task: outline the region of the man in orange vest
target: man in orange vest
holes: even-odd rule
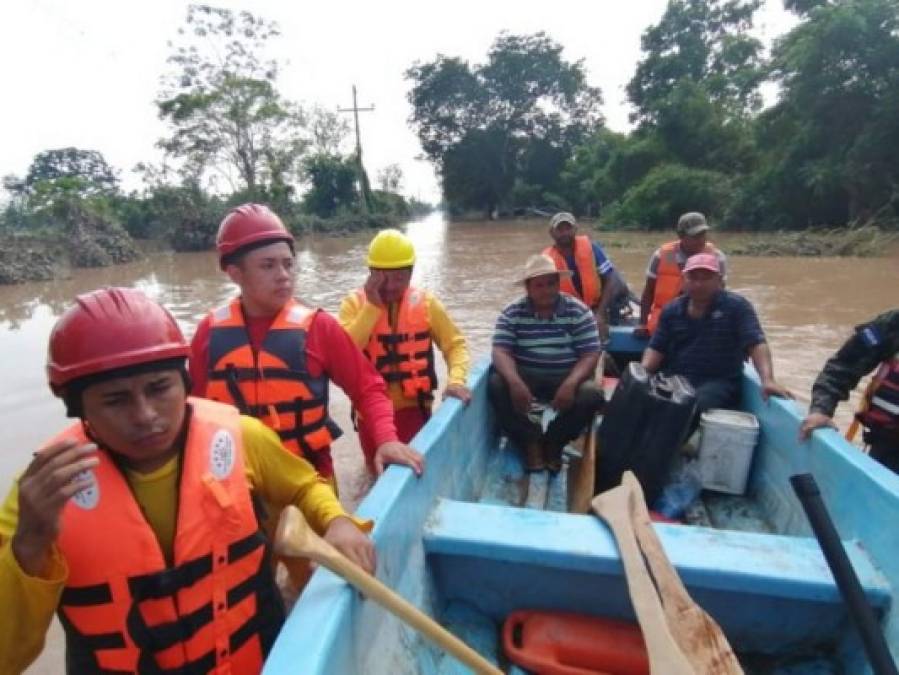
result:
[[[635,331],[635,335],[644,337],[654,332],[657,325],[662,308],[682,293],[683,269],[688,258],[699,253],[713,253],[718,257],[722,281],[726,280],[726,259],[724,254],[707,240],[708,225],[705,216],[698,212],[689,212],[680,216],[676,228],[678,240],[666,243],[653,253],[646,271],[646,281],[641,299],[640,325]]]
[[[571,213],[561,212],[554,215],[550,222],[549,232],[554,242],[552,246],[545,248],[543,253],[552,259],[558,271],[571,273],[561,275],[560,291],[581,299],[595,314],[601,338],[608,338],[609,312],[610,303],[622,292],[627,293],[611,262],[607,257],[599,244],[592,242],[587,235],[577,235],[577,225],[575,217]]]
[[[392,406],[381,377],[333,317],[319,309],[307,307],[294,299],[295,273],[294,239],[276,214],[261,204],[245,204],[230,210],[220,225],[216,242],[221,267],[240,290],[240,295],[210,313],[199,324],[191,344],[190,370],[194,394],[235,405],[244,413],[258,418],[277,432],[288,450],[309,460],[321,475],[333,480],[334,468],[329,446],[342,432],[328,415],[328,387],[331,380],[345,391],[356,410],[370,422],[375,446],[372,462],[379,475],[389,463],[409,465],[418,475],[423,469],[423,456],[397,439]]]
[[[38,450],[0,508],[0,602],[9,616],[0,634],[0,673],[20,673],[39,655],[54,612],[58,611],[67,639],[67,670],[71,673],[124,672],[258,673],[283,621],[283,607],[272,576],[271,548],[254,507],[258,499],[277,507],[296,504],[316,530],[369,573],[375,569],[375,551],[366,535],[372,523],[351,518],[308,462],[285,451],[277,435],[254,418],[241,416],[234,407],[187,396],[189,346],[171,314],[138,290],[113,288],[85,294],[57,321],[49,340],[47,371],[51,391],[65,402],[69,417],[80,418]]]
[[[447,364],[448,382],[443,395],[468,403],[471,395],[466,385],[470,359],[466,341],[438,299],[430,292],[410,285],[415,258],[414,246],[406,235],[395,229],[379,231],[370,243],[367,260],[369,274],[364,287],[349,294],[341,303],[338,319],[357,346],[361,348],[387,383],[399,439],[404,442],[410,441],[430,417],[433,393],[437,386],[434,356],[434,344],[440,349]],[[368,458],[372,457],[375,447],[372,429],[363,414],[357,419],[362,449]]]
[[[869,450],[870,456],[899,474],[899,310],[892,310],[856,327],[853,334],[827,362],[813,384],[809,413],[803,422],[800,434],[806,440],[813,430],[821,427],[834,426],[832,417],[839,401],[846,400],[861,378],[876,369],[875,375],[865,393],[861,408],[847,437],[851,438],[859,424],[865,427],[863,439]]]

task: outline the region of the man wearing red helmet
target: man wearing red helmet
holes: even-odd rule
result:
[[[306,307],[294,299],[295,275],[294,239],[276,214],[263,205],[247,204],[232,209],[222,221],[216,238],[221,268],[240,289],[240,296],[210,313],[200,323],[191,344],[190,372],[195,395],[235,404],[242,412],[256,417],[275,430],[288,450],[309,460],[321,475],[334,479],[330,445],[342,432],[328,415],[328,385],[331,380],[346,392],[354,407],[369,422],[377,445],[372,464],[379,474],[389,462],[407,465],[420,474],[424,466],[421,455],[397,439],[392,406],[381,377],[333,317],[320,310]]]
[[[58,610],[67,638],[68,672],[217,672],[258,673],[283,620],[283,609],[272,575],[270,547],[254,507],[260,499],[273,506],[297,505],[318,531],[369,572],[375,568],[374,549],[364,532],[371,524],[352,519],[308,463],[282,450],[279,438],[256,419],[242,416],[231,406],[187,397],[186,358],[190,349],[171,314],[137,290],[107,289],[84,295],[59,319],[50,337],[47,370],[52,391],[64,400],[69,415],[81,418],[38,451],[0,509],[0,602],[15,618],[0,633],[0,672],[21,672],[38,655],[53,614]]]

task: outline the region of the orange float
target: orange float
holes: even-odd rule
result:
[[[650,666],[641,631],[637,624],[618,620],[570,613],[525,610],[514,612],[507,617],[503,629],[504,652],[512,662],[539,675],[650,675]]]

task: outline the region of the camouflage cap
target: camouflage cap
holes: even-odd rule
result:
[[[701,212],[688,212],[680,216],[676,228],[678,236],[695,236],[710,229],[705,217]]]
[[[557,226],[563,223],[568,223],[574,226],[577,224],[575,217],[569,212],[559,212],[553,216],[550,222],[550,230],[555,230]]]

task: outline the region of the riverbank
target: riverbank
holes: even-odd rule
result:
[[[849,228],[811,229],[796,231],[749,232],[727,231],[714,231],[712,239],[727,243],[723,249],[728,256],[790,257],[854,257],[863,258],[887,256],[899,247],[899,232],[885,231],[873,226],[864,226]],[[604,248],[613,249],[632,247],[631,241],[619,237],[625,233],[637,232],[633,230],[610,230],[600,229],[594,231]],[[660,242],[668,233],[658,233]],[[650,232],[640,232],[647,235],[654,234]]]
[[[142,257],[141,249],[167,249],[181,252],[212,250],[218,225],[198,220],[186,222],[164,239],[135,239],[122,227],[112,221],[81,214],[79,218],[69,219],[58,227],[47,227],[28,232],[18,231],[0,231],[0,285],[6,285],[69,278],[74,269],[106,267],[117,264],[132,262]],[[340,237],[367,230],[374,230],[398,226],[402,219],[392,214],[351,214],[328,218],[306,215],[286,224],[297,237],[313,234]]]
[[[0,285],[67,278],[75,268],[103,267],[133,261],[141,257],[140,248],[146,248],[148,240],[134,240],[122,227],[97,219],[87,219],[60,229],[48,229],[32,233],[0,232]],[[717,232],[728,255],[771,257],[875,257],[888,255],[899,247],[899,233],[882,230],[873,226],[851,228],[815,229],[792,232]],[[366,230],[375,230],[400,225],[400,219],[392,214],[350,214],[328,219],[305,215],[287,224],[296,236],[319,235],[342,237]],[[216,226],[199,222],[193,227],[182,226],[167,239],[150,240],[151,247],[181,251],[200,251],[213,249]],[[663,240],[668,233],[605,229],[592,229],[592,234],[607,250],[633,247],[633,234],[641,234]],[[591,223],[582,223],[583,229],[590,227]],[[510,218],[511,221],[532,219]]]

